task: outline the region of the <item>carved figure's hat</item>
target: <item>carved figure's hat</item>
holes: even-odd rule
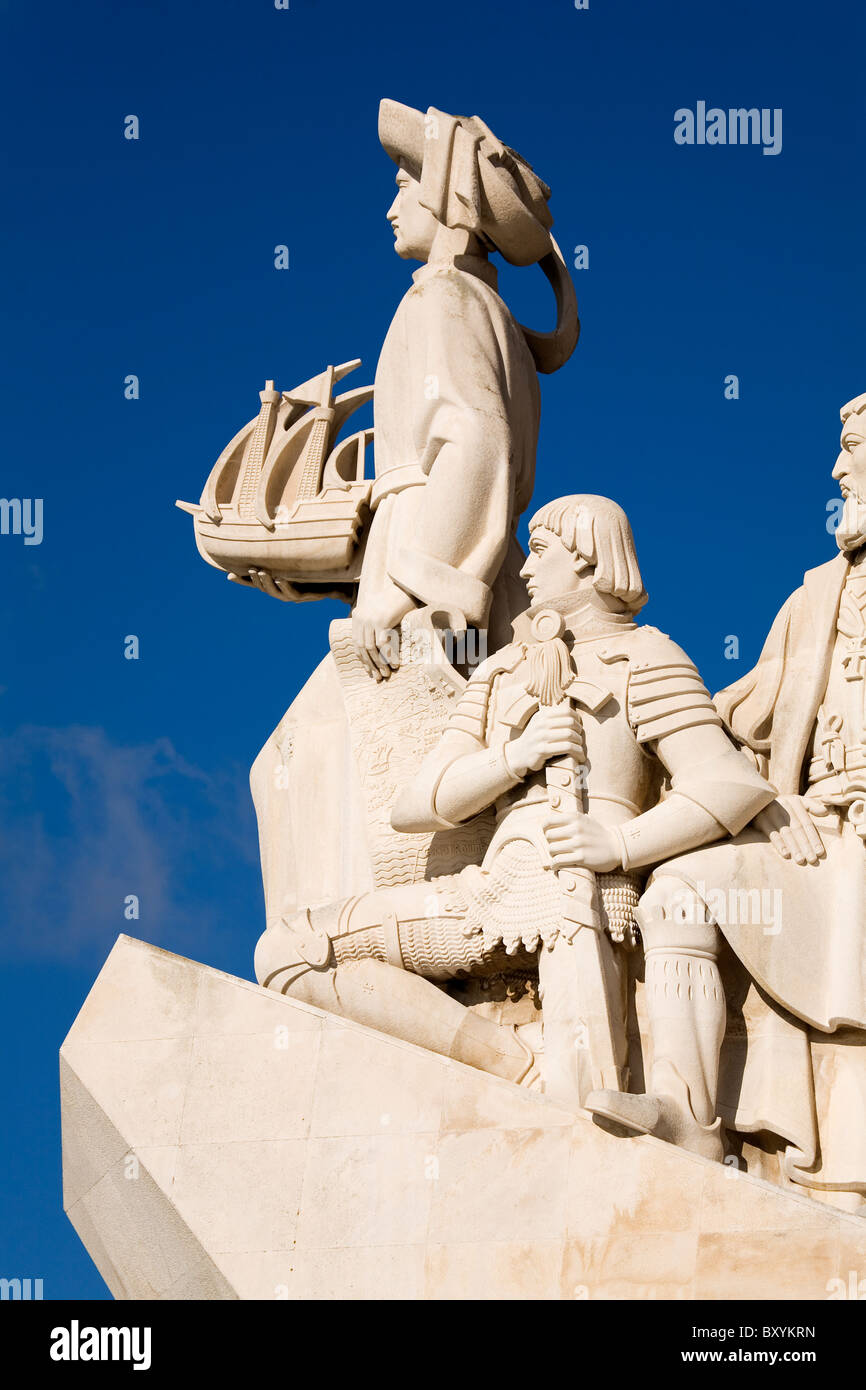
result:
[[[551,250],[550,228],[553,220],[547,205],[551,191],[521,156],[501,143],[479,117],[455,117],[431,107],[425,113],[386,98],[379,105],[379,138],[388,155],[421,183],[420,201],[445,225],[464,229],[487,238],[512,265],[536,264]]]
[[[553,220],[547,205],[551,191],[521,156],[501,142],[479,117],[452,116],[433,107],[424,112],[389,99],[380,101],[378,138],[391,158],[421,184],[420,201],[443,225],[472,232],[516,266],[539,264],[553,287],[557,302],[557,326],[553,333],[540,333],[521,327],[539,371],[555,372],[573,352],[579,333],[576,298],[571,278],[550,230]]]

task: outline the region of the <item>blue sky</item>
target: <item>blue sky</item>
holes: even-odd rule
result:
[[[323,651],[336,604],[283,605],[229,584],[200,561],[176,496],[196,501],[216,454],[253,412],[266,376],[286,389],[330,363],[360,356],[371,380],[380,344],[413,267],[396,259],[385,217],[394,172],[375,135],[379,97],[481,116],[551,184],[555,234],[567,255],[586,244],[590,268],[574,272],[584,332],[572,362],[544,382],[536,501],[573,490],[609,493],[629,510],[651,601],[643,616],[682,642],[715,690],[749,670],[777,607],[808,569],[836,553],[826,522],[841,403],[864,389],[863,7],[855,1],[594,0],[581,12],[568,0],[517,3],[293,0],[287,12],[264,0],[73,5],[2,0],[6,307],[2,495],[44,499],[43,543],[0,535],[3,670],[0,674],[0,865],[5,1048],[0,1231],[0,1275],[44,1278],[46,1297],[106,1297],[106,1289],[61,1211],[57,1050],[113,941],[122,930],[238,974],[249,975],[263,911],[247,768]],[[674,111],[707,106],[782,108],[783,151],[674,144]],[[520,318],[545,327],[552,308],[537,270],[507,270],[500,287]],[[140,896],[140,921],[124,922],[124,897]],[[290,246],[290,270],[274,269],[274,245]],[[140,117],[140,140],[122,138],[126,115]],[[124,377],[140,377],[140,400],[124,400]],[[140,660],[123,659],[126,635],[139,636]],[[724,399],[726,375],[739,376],[740,399]],[[724,658],[727,636],[739,637],[739,660]]]

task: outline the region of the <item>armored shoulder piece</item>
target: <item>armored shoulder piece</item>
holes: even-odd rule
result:
[[[629,650],[629,674],[627,692],[627,710],[629,722],[639,743],[645,743],[692,726],[702,724],[723,725],[721,720],[695,666],[682,649],[665,634],[652,627],[638,628]]]
[[[513,671],[523,658],[524,650],[521,645],[514,643],[504,648],[483,662],[472,675],[448,722],[448,729],[457,729],[470,734],[484,744],[486,738],[489,706],[494,682],[497,675]]]

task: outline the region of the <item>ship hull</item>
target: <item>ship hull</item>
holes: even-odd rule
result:
[[[314,498],[294,503],[285,520],[278,521],[270,533],[257,522],[238,521],[226,517],[217,524],[199,512],[195,519],[196,538],[199,548],[210,563],[227,572],[243,573],[252,568],[261,569],[287,579],[344,582],[355,580],[359,567],[359,534],[368,515],[369,483],[356,490],[329,489]]]

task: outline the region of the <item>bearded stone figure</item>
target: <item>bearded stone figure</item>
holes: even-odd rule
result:
[[[590,1109],[646,1132],[663,1133],[674,1078],[680,1076],[698,1047],[714,1079],[725,1025],[725,999],[720,993],[699,1026],[693,1001],[664,988],[665,972],[676,971],[682,944],[690,940],[709,959],[727,961],[729,1003],[728,1038],[722,1050],[717,1110],[754,1171],[799,1185],[850,1211],[862,1211],[866,1188],[866,660],[866,393],[842,406],[841,449],[833,470],[844,500],[835,558],[811,571],[778,613],[755,669],[715,697],[715,704],[739,746],[778,792],[775,798],[738,837],[658,866],[640,908],[647,954],[647,1008],[657,1056],[646,1096],[605,1094],[589,1097]],[[730,905],[760,904],[773,896],[780,906],[772,913],[730,910]]]

